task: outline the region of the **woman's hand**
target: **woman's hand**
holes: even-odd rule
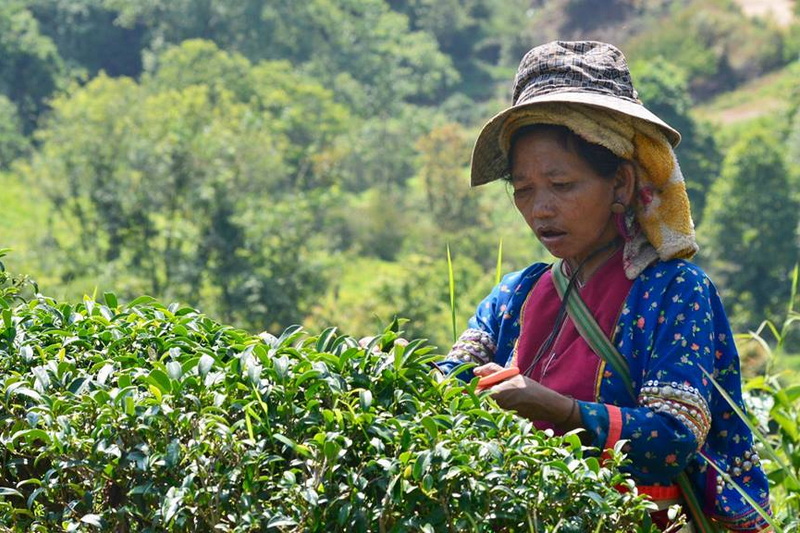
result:
[[[567,431],[582,426],[580,415],[574,400],[548,388],[525,376],[517,375],[493,386],[489,389],[493,398],[502,408],[514,411],[519,415],[530,420],[547,421],[558,425],[559,429]],[[474,368],[475,376],[485,377],[504,369],[494,362]]]
[[[499,383],[491,388],[492,396],[500,407],[517,412],[521,416],[533,420],[540,420],[555,423],[563,423],[571,413],[573,400],[556,392],[525,376],[519,375]]]

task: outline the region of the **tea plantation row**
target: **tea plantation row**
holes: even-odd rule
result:
[[[439,357],[421,340],[395,344],[399,334],[396,321],[366,347],[330,328],[315,336],[290,327],[280,337],[252,335],[216,322],[188,307],[163,305],[147,296],[123,306],[109,293],[102,303],[89,298],[72,305],[39,296],[17,302],[0,301],[0,529],[14,531],[409,531],[650,531],[645,500],[613,488],[628,481],[617,469],[623,458],[616,456],[604,465],[572,435],[557,439],[535,430],[528,422],[497,408],[485,394],[438,373],[432,363]]]

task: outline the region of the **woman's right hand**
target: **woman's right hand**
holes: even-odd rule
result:
[[[563,395],[523,375],[517,375],[492,386],[488,389],[492,392],[492,396],[500,407],[513,411],[523,417],[533,421],[547,421],[558,425],[560,429],[566,431],[582,426],[581,416],[573,398]],[[484,378],[505,369],[496,363],[489,363],[472,369],[477,377]]]

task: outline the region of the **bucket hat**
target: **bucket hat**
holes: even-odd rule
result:
[[[512,96],[512,105],[489,120],[480,133],[473,149],[471,171],[471,185],[478,186],[508,175],[508,159],[507,148],[501,142],[501,134],[507,121],[516,115],[544,103],[564,103],[579,104],[599,108],[647,122],[659,128],[673,147],[679,145],[680,133],[643,106],[633,85],[626,59],[621,51],[611,44],[594,41],[555,41],[532,48],[522,59],[515,77]]]

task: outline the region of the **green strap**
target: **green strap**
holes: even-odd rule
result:
[[[567,311],[577,329],[592,350],[614,369],[616,373],[620,375],[626,385],[631,398],[636,402],[637,397],[633,387],[633,382],[627,362],[602,330],[578,292],[570,291],[567,303]],[[681,472],[676,479],[686,501],[687,507],[696,528],[701,533],[712,533],[718,531],[704,512],[698,499],[685,472]],[[559,298],[563,299],[569,285],[569,281],[563,272],[562,267],[563,260],[559,260],[552,269],[552,275]]]
[[[636,401],[637,397],[633,388],[633,381],[626,361],[599,326],[594,317],[578,293],[572,291],[567,303],[567,310],[580,334],[590,347],[594,351],[621,376],[631,398]],[[563,261],[559,260],[554,266],[552,272],[559,298],[563,299],[567,289],[569,282],[562,270]]]
[[[712,523],[708,516],[704,512],[702,506],[695,493],[687,474],[682,472],[677,476],[676,481],[679,486],[688,507],[689,514],[692,518],[696,530],[700,533],[715,533],[719,531],[718,527]]]

